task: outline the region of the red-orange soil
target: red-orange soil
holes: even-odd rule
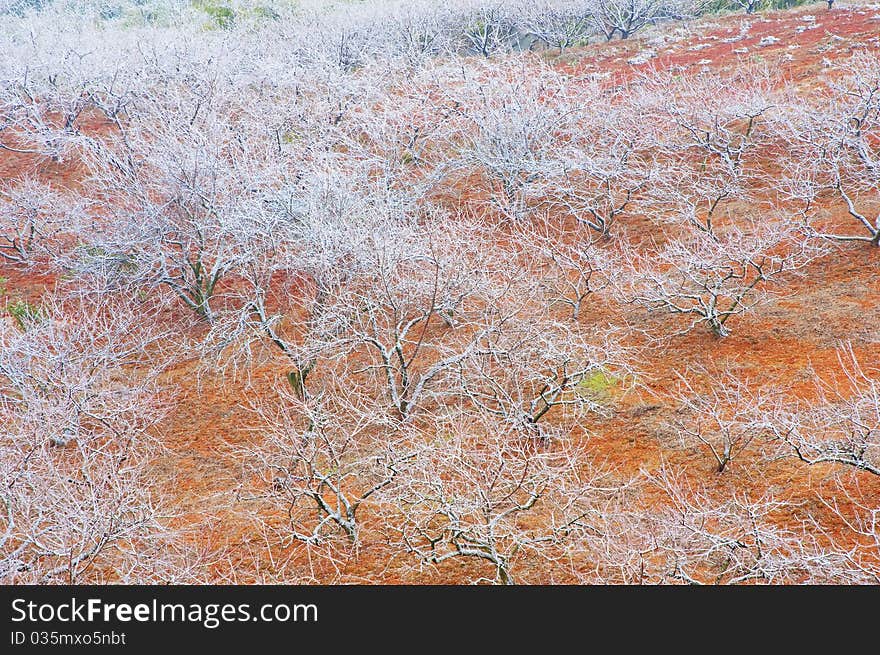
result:
[[[693,367],[722,368],[729,365],[756,385],[791,386],[807,397],[813,390],[813,371],[832,372],[837,364],[837,346],[847,341],[864,361],[872,361],[880,336],[876,326],[880,324],[880,249],[863,244],[847,244],[808,267],[802,276],[793,278],[776,300],[738,318],[732,335],[721,340],[701,330],[660,340],[638,364],[644,374],[613,417],[589,423],[593,451],[628,472],[655,471],[662,461],[683,466],[710,484],[732,485],[753,491],[778,487],[817,510],[815,492],[831,468],[778,461],[754,475],[749,457],[735,460],[722,477],[713,473],[714,463],[705,449],[683,448],[664,426],[674,408],[665,404],[663,392],[674,387],[677,372]],[[195,528],[191,538],[209,547],[228,545],[228,555],[215,565],[217,582],[273,581],[277,563],[267,561],[263,536],[253,532],[248,502],[235,502],[241,471],[230,449],[252,438],[249,415],[241,407],[251,396],[277,388],[288,368],[280,358],[277,366],[265,365],[231,379],[199,369],[197,361],[182,362],[167,371],[162,382],[171,392],[172,409],[157,431],[167,453],[156,463],[156,476],[168,482],[167,492],[184,508],[178,524]],[[859,49],[880,49],[880,9],[843,6],[827,12],[824,3],[792,11],[716,17],[650,32],[626,41],[598,44],[556,55],[549,52],[538,55],[565,71],[611,73],[610,80],[619,83],[647,69],[733,69],[742,62],[763,62],[781,78],[808,87],[822,77],[826,61],[848,57]],[[295,545],[280,556],[290,558],[288,581],[353,582],[460,582],[472,565],[453,564],[420,576],[389,555],[371,517],[367,517],[358,553],[339,563],[337,572]],[[75,163],[0,150],[0,180],[32,175],[55,186],[77,187],[84,170]],[[649,327],[652,334],[673,334],[681,328],[680,317],[649,315],[634,307],[610,308],[594,302],[584,310],[583,324],[622,321]],[[0,263],[7,296],[37,299],[42,290],[54,286],[56,277]],[[78,128],[87,133],[99,132],[107,127],[82,118]],[[880,481],[864,477],[862,490],[880,495]],[[648,47],[657,55],[641,63],[628,63]],[[188,320],[184,309],[168,320]],[[769,45],[759,45],[767,36],[780,39]],[[833,210],[842,222],[847,219],[839,207]],[[656,34],[667,34],[667,42],[660,42]],[[739,39],[743,25],[751,26]]]

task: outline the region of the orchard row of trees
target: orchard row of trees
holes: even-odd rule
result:
[[[207,548],[170,492],[164,436],[175,408],[172,378],[186,362],[201,384],[245,388],[241,438],[218,441],[240,470],[215,507],[244,517],[264,551],[260,580],[344,579],[347,558],[366,552],[394,576],[424,580],[429,570],[477,582],[878,582],[880,561],[877,496],[880,373],[847,345],[833,370],[815,372],[815,389],[764,387],[729,370],[681,369],[679,388],[656,392],[677,449],[700,452],[709,466],[695,473],[667,460],[642,469],[624,466],[593,445],[601,430],[643,386],[651,349],[680,333],[705,330],[722,339],[824,256],[846,257],[880,242],[880,58],[868,52],[832,64],[821,87],[805,93],[745,64],[733,72],[649,73],[625,81],[562,73],[533,55],[450,57],[447,50],[422,49],[419,57],[351,57],[331,44],[362,38],[330,22],[315,25],[316,41],[291,45],[284,20],[261,30],[217,33],[181,40],[180,28],[112,31],[91,52],[73,47],[84,32],[60,33],[52,43],[9,30],[0,100],[0,156],[20,163],[21,174],[0,186],[0,256],[5,270],[55,275],[59,282],[36,301],[10,300],[0,328],[0,494],[0,577],[8,582],[187,581],[215,579],[233,557],[227,547]],[[824,481],[811,493],[763,484],[762,471],[781,464],[802,477],[819,470]],[[38,166],[66,169],[73,183],[49,182]],[[277,385],[252,375],[270,367]]]
[[[283,22],[285,30],[295,32],[300,56],[332,58],[341,67],[356,67],[377,56],[419,58],[427,56],[470,53],[488,57],[512,51],[542,47],[563,50],[596,39],[626,39],[649,26],[672,20],[682,20],[720,9],[745,10],[749,15],[761,7],[763,0],[732,0],[720,4],[709,0],[541,0],[532,3],[521,0],[454,0],[442,3],[424,1],[380,0],[367,3],[339,2],[320,0],[293,3],[281,2],[158,0],[86,2],[79,0],[5,0],[0,5],[0,15],[20,16],[57,14],[109,25],[144,26],[155,25],[168,26],[180,21],[211,30],[230,30]]]
[[[751,310],[785,279],[799,273],[836,243],[880,244],[878,137],[880,129],[880,77],[876,54],[848,58],[828,73],[828,85],[807,97],[784,84],[774,84],[765,70],[745,66],[731,74],[705,72],[687,76],[654,72],[616,87],[587,77],[569,77],[535,61],[444,63],[377,79],[368,74],[329,78],[303,70],[287,85],[222,78],[219,70],[153,70],[153,78],[124,91],[78,89],[74,98],[26,77],[7,87],[0,149],[61,162],[72,160],[89,171],[79,190],[63,189],[24,175],[0,188],[0,258],[19,266],[46,265],[98,279],[106,286],[165,289],[229,340],[253,324],[284,353],[293,353],[275,328],[268,302],[280,275],[306,275],[317,287],[316,302],[326,310],[333,294],[359,277],[390,274],[369,251],[394,246],[442,267],[441,256],[451,245],[410,244],[430,221],[442,226],[450,216],[470,216],[469,223],[495,221],[541,280],[549,295],[577,318],[590,294],[600,290],[619,301],[681,316],[682,330],[703,325],[722,338],[731,331],[731,318]],[[452,325],[458,300],[437,310]]]
[[[878,371],[864,368],[851,352],[842,351],[836,380],[819,379],[817,393],[806,398],[758,388],[728,372],[687,371],[679,388],[663,400],[677,409],[667,426],[685,448],[698,447],[713,464],[690,475],[670,463],[633,475],[594,453],[588,437],[591,415],[613,412],[616,387],[606,381],[610,373],[582,374],[611,355],[608,343],[577,354],[567,342],[521,334],[530,326],[517,327],[475,351],[473,360],[440,380],[405,420],[378,380],[384,362],[363,347],[363,364],[318,362],[306,398],[288,388],[251,390],[253,437],[233,449],[243,471],[229,503],[246,516],[273,563],[260,579],[303,580],[311,575],[296,562],[308,548],[315,580],[339,579],[332,573],[362,548],[386,553],[387,566],[424,580],[425,569],[455,559],[471,563],[456,574],[472,581],[687,583],[796,582],[876,583],[878,541],[875,478],[880,469]],[[4,329],[1,368],[4,384],[2,577],[6,582],[33,583],[107,581],[188,582],[209,579],[224,553],[197,548],[155,477],[163,449],[150,429],[161,416],[164,393],[156,379],[157,356],[153,334],[145,334],[145,316],[123,308],[81,305],[50,309],[26,329]],[[730,469],[756,472],[791,458],[825,472],[815,501],[798,500],[791,490],[752,488]],[[580,359],[551,372],[546,349],[554,345]],[[569,364],[571,383],[561,376]]]

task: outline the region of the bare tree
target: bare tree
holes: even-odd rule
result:
[[[667,242],[654,256],[631,255],[632,274],[630,300],[650,308],[691,317],[690,329],[704,322],[719,338],[731,333],[726,324],[731,317],[744,313],[764,301],[769,291],[768,286],[784,274],[795,273],[823,252],[809,243],[797,229],[767,223],[756,227],[750,233],[734,227],[725,234],[714,238],[704,233]]]
[[[480,348],[487,336],[503,328],[508,317],[520,308],[517,298],[520,271],[516,265],[509,265],[488,242],[485,233],[459,225],[437,230],[429,239],[420,237],[403,240],[373,242],[368,251],[374,260],[358,279],[350,282],[334,298],[333,314],[340,327],[330,351],[365,363],[353,372],[372,381],[388,400],[395,413],[402,419],[409,417],[419,406],[455,392],[451,383],[458,371]]]
[[[164,334],[149,324],[148,315],[140,310],[106,301],[102,307],[88,301],[74,301],[70,309],[55,301],[49,300],[33,307],[17,327],[4,323],[4,346],[0,355],[0,370],[4,383],[3,401],[10,411],[20,407],[22,414],[21,430],[32,431],[35,437],[62,446],[92,429],[134,436],[143,432],[147,424],[156,376],[163,360],[161,352],[155,349]],[[118,379],[124,366],[130,371],[128,384],[120,385]],[[143,366],[141,375],[131,367]]]
[[[852,481],[844,481],[841,476],[835,476],[831,490],[818,492],[820,500],[836,520],[837,524],[830,526],[819,521],[814,521],[816,529],[828,539],[832,551],[839,554],[838,574],[845,583],[868,584],[877,584],[880,579],[880,510],[874,494],[854,477]]]
[[[158,497],[147,474],[149,461],[144,456],[144,444],[122,443],[76,442],[63,450],[52,449],[48,442],[26,444],[13,436],[18,443],[3,448],[3,530],[0,539],[0,576],[8,583],[34,583],[63,582],[68,584],[113,579],[112,571],[117,560],[125,560],[129,544],[166,537]]]
[[[485,174],[490,202],[505,215],[514,219],[525,218],[530,208],[543,196],[547,179],[563,168],[558,152],[564,135],[573,124],[578,109],[567,90],[566,82],[555,72],[545,69],[538,76],[534,72],[511,79],[508,65],[504,70],[488,67],[482,74],[490,76],[492,83],[477,87],[471,85],[480,83],[479,78],[462,80],[467,84],[457,93],[449,93],[460,107],[462,118],[449,138],[450,144],[460,152],[457,176],[467,179],[475,172]]]
[[[463,14],[462,18],[465,22],[462,32],[469,51],[487,58],[497,53],[510,50],[516,37],[516,25],[510,12],[503,2],[494,1],[483,5],[477,5],[470,11]]]
[[[596,85],[578,91],[585,103],[600,103],[606,106],[606,110],[584,116],[569,128],[561,141],[566,142],[566,147],[559,146],[559,163],[547,183],[543,203],[552,212],[561,212],[583,223],[604,237],[609,235],[616,221],[633,210],[638,194],[656,182],[658,170],[654,157],[648,152],[639,119],[623,93],[613,98]]]
[[[525,32],[535,37],[547,47],[558,49],[560,54],[564,53],[567,48],[581,43],[587,40],[591,34],[590,10],[588,3],[580,0],[575,0],[570,2],[559,3],[553,2],[542,2],[525,11],[520,20]]]
[[[422,564],[444,571],[443,564],[450,561],[473,562],[466,575],[473,581],[506,584],[529,580],[528,569],[520,565],[531,560],[547,560],[560,569],[559,574],[573,576],[564,556],[566,544],[577,540],[583,545],[592,537],[601,538],[603,522],[601,502],[621,488],[608,471],[591,465],[584,451],[563,437],[546,446],[525,437],[494,421],[478,422],[455,419],[437,424],[392,490],[395,512],[389,519],[396,527],[400,547]]]
[[[414,65],[419,65],[429,58],[451,52],[455,49],[455,10],[447,6],[433,6],[429,7],[419,6],[406,6],[410,3],[405,3],[395,8],[391,19],[392,41],[407,60]]]
[[[758,11],[761,7],[763,3],[763,0],[734,0],[733,3],[734,5],[744,9],[747,15],[751,15]]]
[[[512,428],[542,440],[548,440],[554,432],[546,417],[556,408],[567,410],[577,416],[587,412],[607,413],[611,399],[609,392],[615,388],[622,392],[630,381],[631,371],[625,349],[616,340],[613,332],[597,330],[587,335],[568,324],[560,324],[539,313],[539,309],[532,306],[500,322],[498,328],[480,335],[473,356],[461,363],[460,376],[461,392],[468,401],[482,411],[498,417]]]
[[[647,136],[653,150],[659,153],[667,170],[657,177],[661,182],[651,189],[651,205],[701,231],[713,235],[722,208],[736,201],[760,202],[752,188],[764,188],[772,177],[761,170],[761,157],[773,140],[774,106],[786,100],[783,91],[775,91],[770,73],[765,69],[745,68],[724,76],[714,72],[702,72],[685,80],[667,73],[652,74],[638,90],[635,104],[653,118]]]
[[[626,39],[649,25],[665,19],[683,19],[695,13],[695,5],[690,2],[679,2],[675,0],[595,0],[592,12],[592,20],[597,29],[603,34],[608,41],[612,40],[615,34],[619,34],[621,39]]]
[[[812,184],[800,186],[813,191],[810,201],[821,190],[830,190],[843,202],[848,214],[866,234],[843,233],[832,227],[812,228],[817,236],[837,241],[864,241],[876,246],[880,243],[880,213],[872,219],[871,211],[878,211],[876,200],[880,187],[880,154],[877,149],[877,136],[880,131],[880,80],[877,55],[864,53],[854,56],[838,67],[843,78],[832,86],[829,93],[820,95],[808,106],[800,105],[790,108],[785,133],[794,156],[789,175],[796,179],[806,179]]]
[[[321,545],[339,531],[353,546],[358,544],[360,508],[392,483],[411,455],[405,441],[379,407],[370,408],[369,402],[346,390],[344,384],[336,387],[334,395],[327,399],[311,398],[304,401],[287,390],[280,392],[277,402],[256,404],[254,408],[258,421],[253,442],[236,453],[242,461],[247,491],[240,492],[240,501],[247,502],[263,499],[286,515],[286,525],[281,532],[282,546],[291,540],[310,545]]]
[[[45,156],[58,163],[63,162],[72,152],[75,140],[79,134],[79,117],[94,105],[89,88],[91,80],[84,79],[77,65],[83,54],[68,52],[63,61],[56,63],[56,71],[47,75],[32,74],[26,67],[17,79],[13,79],[0,90],[0,150],[19,154]]]
[[[835,463],[880,476],[880,382],[874,369],[863,369],[852,349],[848,347],[839,352],[840,373],[837,379],[823,380],[817,373],[815,398],[808,401],[781,401],[766,410],[766,423],[772,435],[786,452],[809,464]]]
[[[570,307],[573,321],[578,321],[585,304],[598,293],[608,288],[616,278],[621,266],[619,254],[609,249],[603,249],[593,242],[592,235],[586,228],[567,230],[555,221],[538,221],[535,226],[518,233],[518,239],[525,250],[537,259],[544,272],[541,284],[546,289],[548,301],[552,304],[557,303]]]
[[[111,581],[118,575],[136,576],[138,544],[174,540],[154,481],[151,476],[151,462],[157,454],[157,445],[149,431],[161,415],[155,384],[156,366],[162,359],[155,349],[158,336],[143,325],[144,316],[123,307],[96,307],[74,303],[69,306],[47,303],[23,329],[0,322],[0,408],[4,429],[0,444],[2,451],[2,531],[0,535],[0,574],[5,581],[19,583]]]
[[[706,375],[705,371],[690,371],[685,375],[679,375],[679,387],[672,397],[677,405],[677,414],[672,423],[683,443],[687,446],[698,444],[708,449],[714,459],[718,473],[723,473],[734,460],[741,457],[756,438],[763,436],[764,428],[759,411],[765,402],[749,380],[739,380],[727,370],[719,376],[710,376],[708,389],[697,391],[688,379],[699,375]]]
[[[246,284],[237,298],[238,309],[219,320],[210,343],[230,355],[243,355],[248,362],[254,354],[250,345],[256,341],[273,345],[295,365],[288,377],[297,394],[306,396],[306,380],[321,357],[333,360],[364,356],[368,362],[360,372],[374,381],[398,414],[406,417],[438,379],[468,352],[467,330],[456,331],[459,319],[481,303],[491,302],[489,271],[493,267],[491,254],[482,251],[487,242],[481,231],[461,225],[444,225],[441,217],[424,217],[436,227],[434,235],[419,233],[412,211],[383,190],[356,184],[342,176],[319,177],[285,211],[279,222],[269,222],[260,230],[268,241],[280,241],[262,250],[266,255],[244,269]],[[302,279],[303,274],[311,277],[310,293],[298,299],[272,292],[279,276]]]
[[[262,199],[255,191],[267,171],[265,141],[247,142],[232,117],[222,115],[226,107],[217,98],[210,78],[189,93],[160,100],[143,110],[138,124],[112,140],[91,139],[87,144],[94,196],[106,200],[115,220],[93,235],[94,243],[113,256],[124,256],[137,267],[136,275],[146,282],[168,288],[196,314],[210,322],[215,318],[211,302],[221,279],[250,258],[244,227],[247,211],[262,212]]]
[[[77,198],[32,179],[25,179],[0,189],[0,256],[7,261],[20,265],[32,264],[39,260],[54,260],[57,256],[57,250],[63,245],[70,247],[71,238],[80,230],[84,221],[86,206]]]
[[[718,491],[690,482],[682,471],[674,471],[664,465],[657,473],[647,475],[648,488],[659,492],[660,498],[655,505],[630,513],[633,522],[625,540],[612,546],[620,551],[609,558],[612,562],[618,558],[624,564],[619,568],[628,582],[649,583],[722,584],[765,584],[801,582],[826,582],[839,580],[838,559],[815,540],[806,524],[783,527],[776,522],[775,516],[790,509],[790,503],[768,492],[755,494],[740,490],[722,489]]]

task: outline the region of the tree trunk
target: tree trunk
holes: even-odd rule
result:
[[[287,374],[287,379],[293,391],[301,400],[305,400],[305,385],[306,379],[314,366],[314,361],[298,366]]]
[[[498,578],[502,584],[507,585],[515,585],[513,579],[509,573],[505,564],[499,564],[497,567],[497,572]]]

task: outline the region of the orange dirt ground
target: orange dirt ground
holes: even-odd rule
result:
[[[862,361],[870,361],[880,339],[876,326],[880,324],[880,250],[864,244],[848,244],[811,265],[802,277],[795,278],[774,301],[738,318],[732,335],[722,340],[700,330],[657,343],[638,367],[647,373],[611,419],[591,419],[593,451],[631,472],[656,470],[662,461],[685,466],[710,484],[731,485],[756,491],[777,486],[816,508],[815,492],[831,469],[800,466],[781,460],[754,476],[747,457],[735,460],[722,477],[713,475],[713,462],[704,449],[683,449],[663,427],[673,408],[664,405],[662,392],[674,384],[676,372],[698,364],[711,369],[729,364],[757,385],[793,385],[807,395],[813,386],[813,371],[832,371],[837,363],[836,347],[847,340]],[[174,390],[170,412],[158,432],[167,452],[156,464],[156,475],[168,482],[167,490],[185,511],[175,521],[193,529],[193,538],[206,548],[228,545],[228,555],[216,564],[216,581],[245,583],[277,579],[271,574],[278,565],[267,561],[263,536],[253,533],[246,515],[254,509],[235,499],[240,470],[229,448],[253,438],[247,427],[247,415],[240,407],[247,395],[274,389],[287,369],[266,365],[230,381],[198,371],[196,361],[187,361],[167,371],[163,383]],[[852,6],[826,11],[824,3],[786,12],[714,17],[621,41],[572,50],[563,55],[539,54],[564,71],[610,73],[609,83],[623,82],[640,70],[708,67],[719,70],[732,69],[742,62],[765,62],[780,78],[811,86],[823,75],[824,61],[847,57],[861,48],[880,49],[880,9]],[[292,558],[290,582],[413,582],[413,570],[389,560],[377,531],[369,529],[369,516],[359,553],[340,563],[336,573],[295,548],[286,555]],[[29,174],[59,186],[75,186],[83,172],[75,163],[0,151],[0,179],[6,180]],[[680,326],[678,317],[649,316],[632,307],[610,309],[593,303],[584,312],[583,323],[614,320],[647,325],[653,334],[673,334]],[[34,298],[56,282],[51,275],[22,271],[0,262],[0,277],[6,278],[6,296]],[[463,580],[459,563],[419,577],[418,581],[454,583]],[[643,63],[628,63],[648,47],[657,55]],[[880,494],[878,481],[864,479],[863,491]],[[100,126],[85,119],[79,127],[85,132],[98,131]],[[780,40],[763,48],[757,44],[770,35]],[[736,40],[744,24],[752,25],[744,38]],[[188,320],[184,307],[172,319]],[[660,32],[668,37],[664,44],[654,37]]]

